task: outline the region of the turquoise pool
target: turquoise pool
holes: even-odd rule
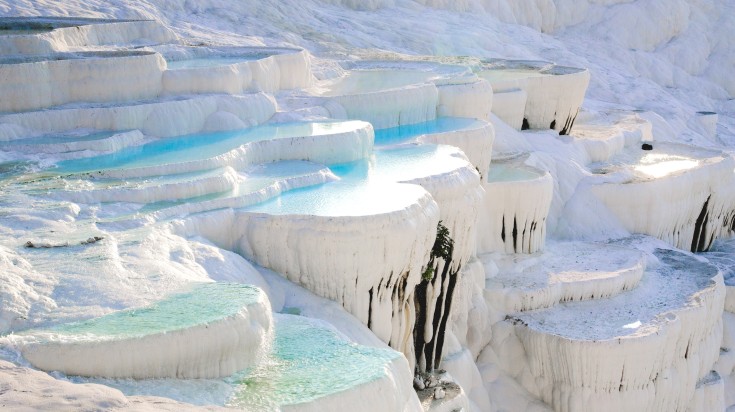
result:
[[[372,159],[331,166],[330,170],[342,180],[335,182],[291,191],[271,200],[243,209],[248,212],[285,215],[350,216],[359,216],[391,212],[412,203],[424,193],[423,189],[416,185],[399,184],[399,182],[450,171],[467,164],[465,160],[450,155],[457,150],[449,146],[433,145],[407,145],[394,148],[375,150]]]
[[[345,122],[303,122],[267,124],[237,131],[195,134],[172,138],[160,139],[144,145],[125,148],[115,153],[99,156],[65,161],[58,163],[57,173],[76,173],[103,170],[135,168],[202,160],[228,152],[246,143],[283,138],[332,134],[341,133],[359,128],[364,123],[357,121]]]
[[[468,118],[450,117],[440,117],[433,120],[416,124],[402,125],[397,127],[375,130],[375,146],[381,146],[390,145],[408,142],[423,134],[441,133],[464,129],[480,125],[478,120]]]

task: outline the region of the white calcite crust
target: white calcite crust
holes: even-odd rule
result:
[[[369,326],[380,339],[413,359],[412,333],[415,320],[413,289],[418,284],[436,234],[436,226],[439,219],[438,207],[429,194],[418,186],[402,184],[394,188],[410,195],[411,201],[394,209],[375,214],[356,216],[281,215],[241,211],[226,211],[190,217],[181,229],[184,233],[196,233],[209,239],[222,248],[235,251],[256,263],[274,270],[318,295],[337,302],[364,324]],[[410,233],[413,242],[406,242],[403,237]],[[380,255],[380,264],[376,265],[376,252]],[[229,231],[221,231],[221,227],[231,227]]]
[[[91,140],[72,140],[72,136],[65,136],[65,139],[59,139],[59,143],[45,143],[41,144],[32,142],[24,143],[22,139],[6,145],[0,145],[4,150],[21,152],[27,154],[43,153],[52,154],[67,154],[71,152],[89,151],[94,152],[114,152],[124,148],[137,145],[145,141],[145,137],[138,129],[126,132],[114,133],[107,137]]]
[[[493,91],[491,85],[486,81],[473,76],[471,77],[462,77],[437,83],[439,95],[437,110],[438,116],[447,117],[464,117],[480,119],[484,120],[488,119],[493,107]]]
[[[137,129],[148,136],[169,137],[190,134],[202,131],[212,131],[227,130],[260,124],[269,119],[276,112],[275,101],[268,95],[260,93],[245,95],[216,95],[145,102],[128,105],[89,105],[81,107],[65,107],[39,111],[0,115],[0,124],[5,123],[22,127],[32,133],[44,134],[82,129],[113,130],[128,130]],[[229,113],[240,122],[235,127],[225,124],[208,124],[208,120],[219,113]]]
[[[149,44],[169,43],[178,41],[178,36],[170,29],[155,20],[135,20],[123,21],[87,19],[39,18],[38,22],[49,21],[56,21],[69,26],[56,28],[46,33],[9,36],[0,36],[0,54],[5,55],[23,54],[34,55],[68,51],[82,47],[110,45]],[[21,25],[24,19],[33,22],[34,18],[19,18]]]
[[[561,302],[565,302],[607,298],[637,287],[645,268],[645,258],[643,254],[635,250],[611,245],[576,242],[565,242],[548,244],[544,252],[531,255],[510,255],[495,253],[481,256],[482,261],[491,262],[497,266],[497,274],[487,279],[485,286],[485,298],[507,313],[514,313],[551,307]]]
[[[643,143],[653,143],[652,124],[634,113],[619,112],[621,113],[603,113],[587,121],[578,118],[571,135],[575,140],[583,145],[589,157],[589,162],[606,162],[621,152],[627,147],[639,147]]]
[[[55,378],[46,373],[29,368],[17,366],[9,362],[0,360],[0,384],[4,389],[0,397],[0,403],[9,410],[42,411],[75,410],[108,410],[112,408],[121,411],[155,412],[162,411],[225,411],[229,409],[214,406],[198,406],[177,402],[168,398],[144,396],[126,396],[118,390],[99,384],[76,384]]]
[[[45,371],[60,371],[68,375],[95,376],[114,378],[213,378],[227,376],[256,364],[270,346],[272,335],[272,324],[270,304],[267,295],[253,286],[257,297],[248,304],[223,317],[177,329],[140,333],[135,331],[122,335],[106,335],[106,329],[98,333],[92,330],[80,333],[69,333],[64,330],[32,331],[6,338],[11,344],[18,345],[23,356],[34,366]],[[198,307],[188,308],[182,307],[178,317],[195,317],[200,314],[184,312]],[[156,323],[150,323],[155,327],[165,327]]]
[[[500,93],[518,90],[525,92],[526,96],[524,115],[522,126],[533,129],[552,129],[558,131],[562,134],[568,134],[571,130],[583,101],[590,78],[589,70],[554,65],[546,62],[492,60],[482,64],[478,70],[478,75],[490,82],[495,93]],[[501,111],[501,119],[507,118],[515,127],[517,123],[516,110]],[[507,96],[507,103],[514,107],[522,99],[521,95]],[[525,72],[510,77],[502,75],[504,71],[515,72]]]
[[[438,133],[433,133],[422,135],[416,139],[420,142],[447,145],[456,147],[460,149],[480,174],[483,179],[490,165],[492,156],[492,147],[495,137],[495,130],[492,123],[478,120],[470,126],[457,130]]]
[[[118,52],[84,52],[55,54],[43,57],[24,57],[0,59],[0,78],[5,79],[0,85],[0,95],[5,96],[0,102],[0,112],[15,112],[36,110],[76,102],[118,102],[148,99],[158,96],[162,89],[161,77],[166,63],[159,54],[151,52],[131,51]]]
[[[642,160],[631,163],[622,160],[622,165],[613,162],[611,166],[601,166],[602,183],[591,187],[592,193],[599,198],[630,232],[647,234],[659,238],[680,249],[695,251],[706,251],[716,238],[731,236],[733,229],[733,217],[735,213],[735,194],[730,190],[734,181],[735,160],[730,155],[683,145],[657,143],[650,155],[643,155]],[[641,152],[635,147],[629,150]]]
[[[250,91],[260,91],[271,93],[281,90],[310,87],[313,81],[310,68],[311,58],[309,53],[303,49],[275,48],[217,48],[202,47],[198,48],[169,46],[160,50],[166,56],[173,56],[176,60],[216,58],[221,57],[243,57],[243,61],[216,66],[170,69],[163,72],[163,92],[169,94],[225,93],[238,94]],[[249,55],[264,56],[254,59],[248,59]]]
[[[480,216],[478,232],[478,252],[533,253],[543,249],[546,235],[546,221],[551,203],[554,187],[554,183],[550,174],[522,164],[516,161],[497,161],[498,168],[505,170],[497,178],[493,177],[493,164],[484,184],[486,194],[484,204]]]
[[[527,97],[527,92],[519,88],[513,88],[508,90],[495,90],[493,96],[493,103],[492,113],[510,126],[517,130],[522,129]]]
[[[609,299],[563,304],[550,309],[514,315],[509,319],[527,357],[531,379],[520,380],[523,386],[559,411],[583,410],[593,404],[601,410],[623,410],[639,408],[655,411],[684,410],[692,401],[697,383],[708,375],[719,355],[722,336],[722,311],[725,293],[722,277],[715,268],[678,252],[658,250],[655,254],[662,261],[660,266],[647,272],[636,289]],[[505,339],[501,335],[492,337],[495,342]]]
[[[388,128],[406,124],[425,122],[436,118],[436,108],[439,97],[435,84],[426,83],[393,89],[330,97],[324,103],[333,118],[360,119],[370,122],[376,128]]]
[[[489,113],[492,106],[492,91],[487,84],[474,77],[465,67],[418,61],[388,60],[384,61],[363,61],[342,63],[347,72],[344,76],[318,84],[312,92],[324,98],[322,104],[333,118],[361,119],[372,123],[376,129],[380,129],[425,122],[436,118],[437,114],[450,116],[471,117],[485,119]]]

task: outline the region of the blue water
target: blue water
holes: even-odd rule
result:
[[[465,160],[450,155],[457,150],[449,146],[433,145],[408,145],[404,147],[375,150],[374,156],[370,159],[329,167],[342,180],[335,182],[291,191],[271,200],[246,208],[248,212],[282,215],[357,216],[391,212],[411,204],[424,193],[423,189],[415,185],[398,184],[399,182],[447,172],[467,164]]]
[[[434,120],[415,124],[397,126],[397,127],[375,130],[375,146],[381,146],[390,145],[408,142],[424,134],[440,133],[464,129],[479,124],[479,121],[474,119],[453,117],[439,117]]]
[[[281,138],[339,133],[359,126],[362,122],[324,122],[314,123],[299,122],[295,123],[268,124],[238,131],[194,134],[180,137],[161,139],[144,145],[126,148],[114,153],[94,157],[64,161],[58,164],[57,173],[75,173],[102,170],[134,168],[186,162],[210,158],[230,151],[246,143]]]
[[[138,210],[136,214],[145,213],[149,213],[180,205],[242,197],[250,195],[273,184],[279,180],[285,180],[289,178],[297,177],[319,172],[324,167],[321,165],[304,161],[282,161],[264,164],[256,166],[247,172],[247,178],[239,182],[230,190],[223,192],[218,192],[210,193],[194,197],[181,199],[160,201],[147,204]]]
[[[371,382],[386,376],[385,366],[401,355],[393,350],[373,348],[350,343],[342,339],[333,331],[308,319],[299,316],[279,314],[275,316],[276,323],[274,348],[272,356],[263,364],[241,377],[232,377],[232,383],[236,386],[235,391],[227,406],[264,411],[278,410],[280,406],[293,405],[313,401],[326,396],[352,389],[360,385]]]

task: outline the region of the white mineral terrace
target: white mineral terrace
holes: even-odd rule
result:
[[[480,224],[478,250],[484,252],[532,253],[543,249],[546,233],[546,221],[553,191],[553,181],[550,175],[532,167],[524,165],[521,159],[501,160],[493,161],[488,170],[484,185],[486,193],[483,209],[480,214]]]
[[[475,218],[482,193],[477,173],[458,150],[447,146],[426,145],[397,147],[376,152],[374,165],[364,162],[331,168],[341,179],[323,186],[289,193],[265,203],[251,207],[235,216],[233,226],[242,228],[228,239],[210,230],[202,231],[207,224],[206,218],[194,218],[187,229],[198,231],[224,247],[236,250],[261,265],[273,269],[322,296],[338,302],[370,328],[385,342],[409,355],[413,350],[408,341],[414,322],[414,308],[406,302],[419,280],[432,243],[437,221],[443,219],[457,242],[457,259],[462,261],[472,254],[474,243],[472,232],[465,229]],[[414,233],[425,233],[424,244],[400,242],[407,227],[412,227]],[[371,238],[371,247],[358,247],[349,235],[358,230]],[[384,250],[381,265],[369,264],[373,250]],[[292,242],[298,242],[299,247],[286,247]],[[336,258],[325,261],[325,254]],[[348,253],[349,259],[337,258]],[[409,182],[415,185],[391,182]],[[354,241],[365,242],[360,237]]]
[[[32,364],[42,370],[63,372],[72,375],[109,377],[114,378],[208,378],[223,377],[257,364],[268,350],[272,336],[271,312],[267,296],[257,288],[241,284],[212,283],[194,286],[191,291],[175,295],[150,307],[132,309],[85,321],[66,324],[45,330],[32,330],[6,338],[13,345],[18,345],[23,356]]]
[[[507,0],[489,2],[295,1],[240,3],[97,0],[50,5],[41,0],[1,3],[0,30],[0,408],[36,410],[174,410],[470,412],[536,411],[731,411],[735,406],[735,161],[731,153],[734,109],[726,67],[733,67],[724,38],[732,29],[720,0],[703,0],[708,6],[671,2],[538,2],[521,6]],[[101,17],[21,17],[51,14]]]
[[[207,95],[196,97],[177,97],[147,101],[140,101],[127,104],[114,104],[108,103],[60,106],[45,110],[0,115],[0,137],[4,140],[12,140],[36,134],[47,134],[72,131],[80,129],[113,130],[139,130],[145,135],[159,137],[171,137],[197,133],[239,129],[263,123],[273,115],[276,108],[272,97],[262,93],[243,95]]]
[[[581,112],[570,135],[583,144],[591,162],[607,162],[624,150],[625,147],[640,147],[642,143],[653,143],[652,127],[651,123],[643,119],[638,114],[622,112],[616,113],[600,113],[590,114]]]
[[[729,154],[672,143],[655,143],[651,151],[640,150],[637,146],[628,148],[605,163],[591,164],[590,168],[597,176],[590,182],[599,183],[591,187],[592,191],[615,215],[629,231],[648,234],[659,238],[681,249],[696,251],[706,251],[716,238],[731,236],[734,213],[732,188],[735,160]]]
[[[312,84],[312,76],[310,70],[310,56],[306,50],[289,48],[241,47],[198,47],[170,45],[153,48],[166,57],[167,69],[163,74],[163,89],[169,94],[218,93],[240,94],[249,91],[263,91],[271,93],[284,89],[307,88]]]
[[[636,408],[643,404],[645,410],[673,410],[685,408],[691,400],[692,391],[699,380],[708,374],[719,355],[722,332],[721,314],[725,293],[722,277],[715,268],[678,252],[659,250],[653,254],[660,260],[657,267],[646,271],[638,287],[608,299],[560,304],[554,308],[515,315],[509,320],[528,357],[530,374],[539,377],[532,389],[557,410],[577,410],[591,397],[596,398],[600,408],[615,410]],[[658,380],[656,376],[672,376],[666,382]]]
[[[645,269],[645,260],[643,254],[638,251],[611,245],[576,242],[552,243],[545,251],[529,255],[501,254],[497,253],[481,255],[482,260],[494,264],[498,268],[488,268],[487,273],[497,272],[494,276],[487,278],[485,285],[485,297],[507,313],[511,313],[546,308],[564,302],[606,298],[636,287]]]
[[[466,67],[425,62],[405,61],[368,61],[343,63],[347,71],[343,76],[318,83],[312,92],[325,98],[324,105],[332,117],[338,118],[361,119],[368,121],[376,128],[387,128],[434,120],[437,115],[438,105],[440,114],[447,116],[469,116],[486,117],[492,105],[492,90],[486,82],[482,82],[472,75]],[[457,94],[471,96],[467,102],[457,98]]]
[[[140,45],[168,43],[177,41],[178,37],[173,31],[153,20],[129,20],[125,21],[104,19],[52,17],[1,17],[0,22],[0,55],[12,55],[19,54],[36,55],[48,53],[68,51],[74,49],[91,46],[136,44]]]
[[[510,107],[524,106],[522,128],[543,129],[549,128],[559,131],[561,135],[570,133],[582,103],[590,78],[588,70],[554,65],[550,63],[530,61],[517,61],[496,59],[484,62],[475,69],[478,76],[488,81],[496,94],[509,94],[500,98],[499,109],[496,113],[502,119],[507,119],[511,125],[518,127],[517,120],[518,110]],[[516,91],[525,92],[525,98],[520,94]]]
[[[452,117],[438,117],[431,121],[376,130],[375,135],[375,146],[386,146],[416,141],[417,142],[450,145],[461,149],[478,171],[488,170],[491,161],[492,151],[492,146],[495,136],[494,128],[490,122],[470,118]]]

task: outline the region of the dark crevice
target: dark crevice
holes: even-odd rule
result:
[[[459,277],[458,274],[461,268],[460,264],[453,273],[449,276],[445,301],[441,321],[438,332],[436,336],[436,349],[434,361],[434,366],[439,366],[443,349],[445,335],[447,323],[451,312],[454,290]],[[445,267],[449,267],[448,263]]]
[[[570,133],[575,121],[579,111],[572,116],[570,115],[567,119],[564,125],[564,126],[559,133],[561,135],[567,135]]]
[[[501,237],[501,238],[504,243],[506,238],[505,233],[505,221],[504,216],[503,214],[502,220]]]
[[[691,252],[699,252],[707,250],[705,246],[707,236],[706,229],[707,222],[708,218],[708,207],[711,196],[711,194],[705,202],[699,215],[696,220],[695,225],[694,232],[691,245]]]
[[[527,118],[524,117],[522,124],[522,126],[521,130],[526,130],[530,129],[529,123],[527,119]]]
[[[367,326],[370,330],[372,326],[372,310],[373,292],[373,288],[370,288],[369,293],[369,309]]]
[[[518,245],[517,247],[518,241],[518,235],[517,220],[514,216],[513,225],[512,235],[513,239],[513,245],[514,251],[518,251]]]

